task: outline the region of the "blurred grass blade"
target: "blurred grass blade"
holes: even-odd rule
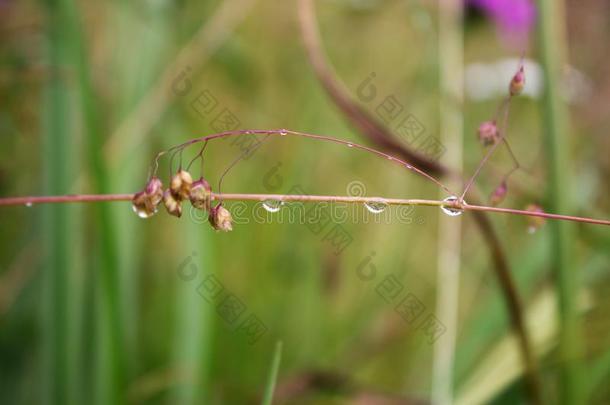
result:
[[[456,339],[459,307],[461,255],[461,219],[447,216],[439,210],[438,228],[436,313],[439,321],[446,329],[434,344],[433,365],[432,398],[436,404],[449,404],[453,402]],[[439,103],[440,139],[448,151],[444,158],[446,163],[461,172],[463,164],[463,100],[464,96],[463,77],[464,50],[463,37],[463,3],[459,0],[441,0],[439,4],[438,46],[440,99]],[[460,182],[454,181],[448,185],[456,190],[461,187]],[[442,192],[440,198],[444,198]]]
[[[211,275],[216,267],[216,251],[214,238],[210,238],[210,231],[195,219],[187,225],[186,233],[176,237],[186,239],[181,242],[185,249],[180,252],[184,256],[176,263],[176,325],[173,346],[173,360],[175,367],[188,376],[187,380],[177,384],[170,394],[168,403],[186,405],[203,403],[210,400],[209,386],[208,381],[211,349],[214,329],[213,306],[198,292],[198,288],[206,276]],[[190,272],[196,276],[184,278],[180,275],[182,271]],[[189,266],[189,269],[177,269],[183,266]]]
[[[570,174],[568,132],[568,112],[563,101],[563,95],[560,91],[561,72],[563,72],[566,41],[564,6],[563,1],[539,0],[539,48],[544,76],[544,91],[543,104],[545,139],[547,154],[549,180],[548,187],[548,203],[545,210],[564,213],[572,211],[569,201],[571,190],[569,178]],[[574,225],[564,221],[553,221],[548,225],[552,228],[553,266],[556,275],[558,290],[560,323],[559,350],[561,369],[561,392],[562,404],[582,404],[582,378],[579,364],[581,353],[580,328],[575,299],[579,289],[579,281],[577,268],[574,264]]]
[[[74,364],[71,358],[71,350],[75,342],[73,338],[75,331],[69,315],[70,309],[70,300],[73,294],[70,288],[70,275],[73,271],[74,264],[70,259],[71,243],[73,239],[70,218],[73,209],[67,205],[59,204],[44,206],[44,223],[43,244],[47,259],[44,266],[43,319],[45,333],[44,362],[44,379],[49,383],[44,395],[46,402],[53,404],[64,404],[75,403],[71,388],[71,378],[75,375]],[[65,194],[69,192],[71,167],[72,145],[70,126],[71,120],[69,91],[64,79],[63,67],[66,63],[68,34],[63,30],[61,8],[54,2],[48,1],[50,77],[44,99],[44,168],[45,194]]]
[[[282,353],[283,344],[282,341],[278,341],[276,344],[269,373],[264,395],[261,405],[271,405],[273,400],[274,393],[280,366]]]
[[[120,295],[118,289],[118,266],[115,231],[108,204],[97,204],[92,207],[98,230],[100,255],[90,255],[91,264],[100,277],[99,294],[100,312],[96,359],[100,368],[98,372],[97,403],[121,403],[123,397],[122,388],[123,380],[122,331]],[[66,34],[66,58],[69,65],[74,67],[78,89],[78,97],[84,132],[84,142],[86,146],[86,154],[95,193],[109,193],[108,179],[101,153],[103,143],[101,121],[98,115],[100,110],[96,102],[97,97],[93,90],[83,34],[80,28],[78,9],[72,0],[54,2],[62,19],[58,21]],[[99,258],[99,265],[93,262],[93,258]]]

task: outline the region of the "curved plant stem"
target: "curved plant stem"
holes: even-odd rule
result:
[[[404,156],[413,156],[414,152],[405,146],[396,142],[390,131],[378,123],[350,97],[344,87],[340,85],[324,55],[320,42],[313,0],[299,0],[299,14],[302,35],[307,49],[309,58],[315,72],[330,96],[346,115],[366,137],[382,147],[392,150],[397,150]],[[488,217],[482,213],[475,216],[477,225],[484,236],[484,241],[489,247],[495,265],[494,269],[506,302],[512,326],[516,333],[523,334],[520,341],[526,367],[526,377],[529,381],[528,386],[540,392],[537,373],[535,367],[530,367],[526,357],[531,351],[529,339],[526,328],[522,321],[522,307],[517,291],[512,283],[507,283],[503,281],[511,278],[508,262],[498,238]],[[436,162],[427,161],[429,166],[419,165],[431,173],[459,178],[463,176]],[[531,392],[531,397],[534,402],[540,395]],[[533,356],[531,361],[535,363]]]
[[[392,137],[388,137],[386,128],[378,122],[360,106],[352,101],[348,92],[337,78],[332,69],[326,62],[322,48],[313,4],[311,0],[299,0],[299,16],[303,40],[311,63],[318,78],[332,99],[358,130],[373,142],[386,150],[393,152],[412,162],[427,172],[433,174],[447,174],[447,170],[437,162],[429,159],[419,153],[404,147]]]
[[[456,194],[436,178],[417,167],[415,163],[411,163],[389,154],[370,147],[330,136],[313,134],[285,129],[275,129],[273,130],[242,130],[228,131],[196,138],[174,147],[169,150],[179,150],[197,143],[206,142],[216,139],[244,135],[266,135],[265,139],[269,136],[277,136],[284,137],[288,135],[311,139],[318,141],[335,143],[366,152],[386,159],[410,171],[414,172],[432,182],[445,191],[451,196]],[[157,160],[153,164],[157,166]],[[164,153],[157,154],[158,157]],[[235,161],[230,165],[235,165]]]

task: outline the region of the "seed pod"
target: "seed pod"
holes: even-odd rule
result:
[[[534,233],[545,224],[546,220],[545,218],[536,216],[528,216],[528,232],[533,234]],[[526,211],[535,212],[540,212],[540,213],[544,212],[542,208],[536,204],[530,204],[526,207]]]
[[[145,192],[150,199],[151,203],[156,207],[163,199],[163,185],[160,179],[156,177],[152,177],[145,188]]]
[[[516,96],[521,94],[525,85],[525,79],[524,68],[525,67],[521,66],[517,73],[513,77],[510,83],[509,87],[509,91],[511,96]]]
[[[505,180],[503,180],[496,188],[492,193],[490,196],[490,201],[491,205],[496,206],[500,204],[504,199],[507,193],[507,184]]]
[[[499,132],[495,121],[486,121],[481,123],[478,129],[478,136],[481,143],[485,146],[494,145],[499,139]]]
[[[211,195],[211,188],[209,184],[205,179],[201,178],[201,179],[193,183],[190,192],[189,196],[192,206],[198,209],[201,209],[206,211],[210,211]]]
[[[175,199],[180,201],[188,198],[193,181],[191,175],[187,171],[180,169],[177,174],[172,177],[170,184],[170,189]]]
[[[157,211],[156,205],[152,204],[151,198],[147,194],[144,190],[140,192],[135,194],[132,200],[132,208],[135,213],[141,218],[148,218],[154,215]]]
[[[170,190],[166,190],[163,195],[163,202],[165,206],[168,213],[179,218],[182,213],[182,209],[181,202],[175,198],[173,194]]]
[[[232,217],[229,211],[222,206],[223,205],[219,205],[210,209],[209,217],[209,221],[213,228],[218,231],[222,231],[227,232],[232,230]]]

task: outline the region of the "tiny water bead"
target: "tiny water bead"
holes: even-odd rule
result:
[[[133,211],[137,214],[139,218],[146,219],[152,217],[153,215],[157,213],[157,209],[155,206],[154,210],[150,210],[146,207],[144,206],[138,205],[134,203],[132,206]]]
[[[446,215],[451,216],[460,216],[463,212],[463,210],[459,209],[452,208],[444,206],[441,206],[441,209]],[[451,196],[444,199],[443,202],[452,203],[458,201],[458,197],[455,196]]]
[[[29,208],[33,206],[33,203],[31,202],[27,202],[26,201],[25,206]]]
[[[273,213],[279,212],[282,206],[283,206],[284,202],[277,200],[267,199],[269,200],[264,200],[262,204],[266,211]]]
[[[349,148],[353,148],[354,145],[352,143],[348,143],[347,145]]]
[[[388,204],[382,201],[369,201],[365,203],[365,207],[366,207],[368,211],[374,214],[379,214],[383,212],[388,206]]]
[[[281,136],[285,136],[289,133],[288,132],[286,129],[282,129],[282,131],[281,129],[279,133],[280,135]]]

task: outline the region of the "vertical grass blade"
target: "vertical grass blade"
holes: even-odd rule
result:
[[[177,310],[176,321],[176,330],[173,345],[173,363],[175,368],[189,377],[184,381],[178,383],[171,392],[168,403],[187,405],[203,403],[210,401],[208,379],[213,330],[213,305],[207,301],[198,291],[198,287],[206,276],[212,274],[215,267],[215,244],[208,229],[196,222],[190,222],[187,227],[187,235],[184,236],[186,249],[181,253],[185,256],[179,260],[183,263],[189,262],[187,271],[197,275],[191,279],[181,277],[178,268],[180,264],[176,263],[176,306]]]
[[[74,265],[70,258],[72,235],[70,220],[72,208],[63,204],[44,206],[43,245],[46,258],[44,268],[43,314],[44,340],[44,378],[48,387],[43,391],[47,402],[51,404],[64,404],[75,403],[70,388],[70,379],[75,373],[70,351],[74,340],[74,328],[69,315],[72,292],[70,288],[70,278]],[[63,30],[61,10],[56,2],[49,1],[47,5],[49,37],[48,50],[49,55],[50,75],[43,102],[44,112],[44,149],[43,149],[45,194],[68,194],[71,182],[71,167],[72,143],[70,127],[70,99],[63,72],[67,57],[67,48],[68,34]]]
[[[453,404],[453,390],[455,363],[455,351],[458,321],[461,244],[461,219],[442,214],[439,209],[438,244],[436,310],[438,318],[446,329],[434,344],[432,399],[439,404]],[[460,171],[462,166],[463,134],[463,67],[464,51],[462,25],[462,2],[458,0],[441,0],[439,4],[439,41],[438,46],[440,93],[440,131],[441,141],[447,148],[446,163]],[[461,184],[455,182],[449,186],[458,190]],[[447,195],[441,195],[441,199]]]
[[[545,137],[545,148],[547,152],[548,170],[548,203],[545,209],[555,212],[571,212],[569,198],[571,189],[569,179],[568,113],[559,90],[561,74],[564,62],[564,49],[566,45],[565,17],[563,13],[563,1],[539,0],[539,28],[538,32],[539,48],[544,76],[544,92],[543,105]],[[556,275],[560,317],[559,350],[561,369],[561,380],[559,385],[562,391],[560,396],[564,404],[575,404],[582,403],[581,377],[579,363],[581,351],[580,330],[576,299],[578,288],[578,278],[574,258],[574,226],[566,221],[554,221],[548,225],[552,228],[552,247],[553,267]]]
[[[264,396],[261,405],[271,405],[273,400],[274,393],[280,366],[282,353],[283,345],[282,341],[278,341],[276,344],[269,373],[267,383],[265,389]]]
[[[100,310],[98,344],[96,352],[97,362],[101,366],[98,372],[97,403],[121,403],[124,396],[122,390],[123,379],[122,331],[120,295],[118,288],[118,255],[115,243],[116,235],[108,204],[96,204],[92,210],[98,230],[99,255],[89,256],[92,258],[97,256],[99,263],[91,263],[100,276],[99,296]],[[82,117],[87,160],[92,181],[93,193],[109,193],[108,178],[101,152],[103,144],[102,139],[103,131],[99,114],[100,110],[96,102],[97,97],[93,90],[85,44],[80,25],[78,11],[73,0],[57,1],[57,6],[61,14],[61,27],[68,33],[67,42],[67,58],[75,73],[78,90],[78,100]]]

